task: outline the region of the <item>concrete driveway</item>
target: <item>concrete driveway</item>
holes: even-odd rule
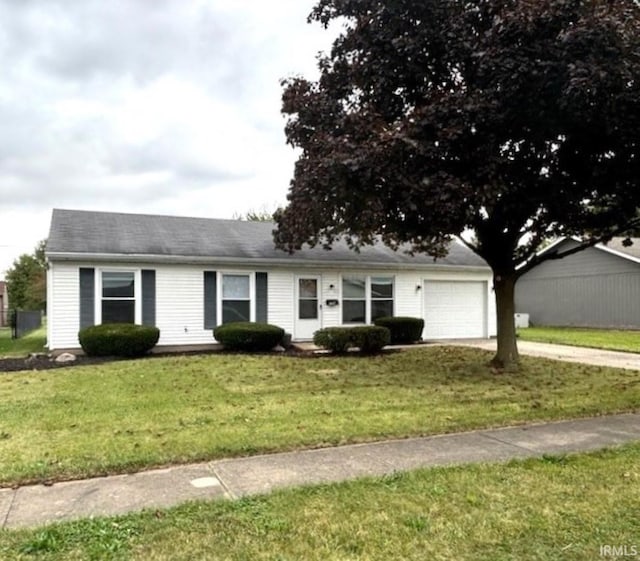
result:
[[[571,362],[636,370],[640,370],[640,354],[562,345],[526,341],[518,340],[518,348],[521,355],[535,356],[564,361]],[[495,339],[474,339],[472,340],[458,340],[438,341],[444,344],[474,347],[492,351],[496,350],[497,343]]]

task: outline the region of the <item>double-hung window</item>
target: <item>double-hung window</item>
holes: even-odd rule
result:
[[[358,324],[371,323],[374,319],[384,316],[392,316],[394,309],[394,277],[342,276],[342,324]]]
[[[246,274],[222,274],[222,324],[228,323],[251,320],[251,288],[250,275]]]
[[[344,276],[342,280],[342,320],[344,324],[357,323],[366,323],[366,291],[367,281],[366,277],[354,276]]]
[[[135,273],[130,271],[102,271],[101,319],[102,323],[135,323],[135,310],[136,306],[135,297]]]
[[[393,290],[394,279],[391,277],[371,277],[370,282],[370,322],[380,317],[393,316]]]

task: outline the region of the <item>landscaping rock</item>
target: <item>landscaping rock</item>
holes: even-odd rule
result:
[[[75,360],[70,360],[66,362],[56,361],[52,356],[39,353],[33,353],[29,357],[9,358],[0,358],[0,374],[19,371],[31,371],[36,370],[41,371],[45,370],[71,367],[103,364],[127,359],[112,357],[90,357],[82,354],[75,356]],[[293,347],[280,353],[290,356],[309,358],[317,358],[314,353]],[[225,354],[225,351],[215,350],[206,352],[198,351],[180,353],[183,355],[193,355],[195,356],[211,354]],[[165,356],[175,356],[175,353],[154,353],[136,360],[152,360]],[[243,353],[230,352],[231,355],[238,355]]]
[[[77,358],[75,354],[69,353],[63,353],[59,355],[54,359],[56,363],[62,363],[75,362]]]

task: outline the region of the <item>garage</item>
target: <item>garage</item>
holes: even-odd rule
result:
[[[487,336],[487,283],[483,281],[437,281],[425,280],[424,285],[424,315],[425,325],[423,338],[428,339],[482,338]]]

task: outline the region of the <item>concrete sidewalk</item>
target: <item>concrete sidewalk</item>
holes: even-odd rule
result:
[[[163,508],[198,499],[232,499],[249,495],[265,493],[278,488],[347,480],[369,475],[379,476],[424,467],[475,462],[487,462],[591,450],[640,440],[640,414],[624,414],[612,416],[427,437],[216,461],[131,474],[60,483],[49,486],[39,485],[0,490],[0,528],[34,527],[52,522],[93,516],[121,514],[146,508]]]
[[[570,362],[635,370],[640,370],[640,354],[583,347],[518,340],[518,349],[520,354]],[[437,344],[468,346],[492,351],[496,350],[497,343],[495,339],[472,339],[468,340],[439,340]]]

